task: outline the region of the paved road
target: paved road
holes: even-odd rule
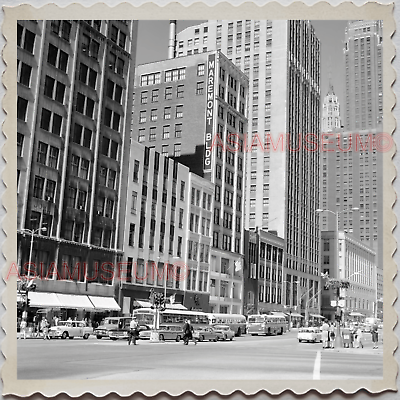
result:
[[[282,336],[268,337],[256,337],[246,336],[237,338],[232,342],[203,342],[196,345],[183,346],[182,342],[152,343],[141,340],[137,346],[128,346],[126,341],[114,342],[106,339],[98,340],[92,337],[86,341],[82,339],[45,341],[41,339],[18,340],[18,379],[141,379],[183,379],[231,380],[272,379],[308,380],[317,379],[382,379],[383,369],[382,349],[374,350],[368,334],[365,349],[339,349],[321,350],[321,344],[299,343],[296,338],[297,332],[293,331]]]

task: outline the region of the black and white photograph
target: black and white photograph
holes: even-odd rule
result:
[[[16,136],[16,254],[4,276],[16,282],[15,329],[6,333],[15,344],[15,381],[28,381],[140,381],[209,381],[223,381],[232,392],[240,381],[274,381],[280,388],[287,381],[307,382],[307,387],[331,388],[338,381],[352,388],[394,386],[393,359],[385,370],[384,356],[392,357],[392,307],[384,298],[395,290],[388,273],[392,273],[390,230],[383,222],[392,205],[385,203],[385,162],[395,150],[395,142],[385,122],[385,89],[384,78],[386,21],[380,18],[354,18],[352,13],[339,19],[271,18],[265,12],[248,19],[205,19],[203,12],[186,19],[46,19],[16,18],[16,121],[12,135]]]

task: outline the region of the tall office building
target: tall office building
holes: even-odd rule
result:
[[[153,147],[164,156],[169,156],[189,167],[190,171],[212,182],[215,186],[212,225],[211,229],[213,238],[210,262],[210,310],[214,312],[237,313],[242,312],[242,270],[234,266],[243,253],[243,244],[244,160],[244,135],[247,130],[247,108],[248,78],[221,53],[216,50],[180,58],[173,58],[138,66],[136,71],[134,115],[132,127],[133,137],[146,146]],[[196,212],[193,216],[197,222]]]
[[[17,113],[17,153],[18,215],[17,219],[18,261],[22,274],[26,274],[28,263],[32,262],[36,267],[35,272],[45,279],[37,279],[37,292],[32,307],[50,306],[58,307],[65,311],[64,318],[79,311],[119,310],[114,300],[114,289],[112,275],[100,273],[100,266],[106,263],[115,263],[121,259],[123,233],[125,229],[125,209],[130,139],[130,127],[137,34],[137,21],[71,21],[67,20],[39,21],[24,20],[17,23],[18,90]],[[102,306],[95,307],[85,298],[88,294],[103,298]],[[54,293],[64,294],[61,302],[54,301]],[[77,294],[82,296],[75,302]]]
[[[344,129],[335,130],[335,142],[340,137],[340,147],[336,146],[333,152],[323,152],[322,165],[322,207],[339,213],[339,229],[352,234],[357,239],[375,250],[377,270],[376,289],[377,299],[381,299],[383,295],[383,190],[382,182],[383,174],[383,153],[375,149],[374,138],[382,132],[383,100],[382,61],[382,21],[353,21],[348,23],[344,47],[346,92]],[[322,215],[322,230],[331,231],[335,229],[335,219],[333,215]],[[351,211],[352,208],[359,208],[359,211]]]
[[[382,21],[350,21],[346,29],[344,47],[346,92],[345,117],[344,126],[346,131],[350,131],[363,130],[371,128],[375,128],[382,122],[383,110],[382,43]]]
[[[308,298],[313,298],[319,279],[319,227],[315,210],[319,208],[319,167],[320,157],[318,151],[310,152],[302,145],[307,134],[315,134],[313,141],[319,141],[320,128],[320,45],[310,21],[291,21],[251,20],[225,21],[217,20],[186,28],[177,35],[177,58],[213,49],[220,50],[249,77],[249,131],[247,137],[247,151],[246,198],[245,228],[253,230],[260,228],[269,231],[274,231],[285,240],[284,267],[284,281],[301,282],[293,287],[291,304],[296,304],[298,290]]]
[[[321,132],[331,132],[336,129],[341,129],[341,124],[340,107],[338,99],[334,91],[333,85],[330,83],[328,92],[324,99],[322,109],[322,119]]]
[[[383,295],[383,185],[383,153],[374,148],[374,137],[381,132],[380,126],[379,128],[353,132],[345,132],[338,130],[334,134],[334,144],[328,146],[326,150],[322,152],[321,203],[321,208],[338,213],[338,229],[352,235],[356,239],[376,252],[376,270],[377,274],[376,285],[377,298],[380,299]],[[321,231],[334,231],[336,227],[336,218],[333,214],[326,212],[321,214]],[[339,139],[340,145],[336,146]]]

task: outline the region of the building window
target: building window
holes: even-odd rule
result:
[[[185,79],[186,68],[178,68],[180,69],[175,69],[167,71],[165,71],[165,82],[169,82],[174,81],[181,80]]]
[[[174,143],[174,157],[180,157],[181,155],[181,145],[180,143],[176,143],[175,145]]]
[[[184,96],[184,85],[178,85],[177,88],[177,98],[183,98]]]
[[[163,126],[163,137],[161,138],[165,139],[169,139],[170,135],[170,127],[168,124],[167,126]]]
[[[57,68],[65,72],[67,71],[68,58],[68,54],[51,44],[49,44],[49,46],[47,62]]]
[[[197,69],[197,76],[204,76],[205,72],[205,64],[198,64]]]
[[[175,117],[176,119],[184,117],[183,116],[183,105],[177,105],[176,108],[176,113]]]
[[[17,104],[17,118],[21,120],[26,121],[26,117],[28,105],[28,100],[25,99],[19,96],[18,95]]]
[[[153,103],[158,102],[159,94],[159,89],[156,89],[152,90],[152,98],[151,100]]]
[[[171,100],[172,98],[172,87],[166,87],[165,90],[165,99],[167,100]]]
[[[33,54],[34,50],[35,38],[36,35],[32,32],[19,24],[17,24],[17,45],[27,51]]]
[[[29,65],[24,63],[17,60],[18,65],[17,68],[17,76],[18,82],[25,86],[30,87],[30,83],[31,77],[32,67]]]
[[[45,130],[52,133],[58,135],[59,137],[61,133],[62,121],[62,117],[56,113],[52,113],[48,110],[44,108],[42,110],[41,123],[40,127]]]
[[[148,86],[156,84],[159,84],[161,81],[161,73],[159,72],[155,72],[157,73],[153,73],[141,75],[140,84],[142,86]]]
[[[151,112],[150,117],[150,121],[157,121],[157,109],[152,109]]]
[[[149,141],[155,141],[156,139],[156,127],[150,127]]]
[[[175,137],[177,138],[181,138],[182,136],[182,124],[175,124]]]
[[[197,82],[196,89],[196,95],[202,95],[204,91],[204,83],[203,81],[201,82]]]

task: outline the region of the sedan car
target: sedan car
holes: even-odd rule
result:
[[[193,338],[199,340],[200,342],[208,340],[208,341],[212,341],[216,342],[217,341],[219,337],[212,327],[196,327],[194,332],[193,334]]]
[[[178,342],[182,339],[184,335],[183,331],[183,327],[179,325],[161,325],[158,332],[159,334],[159,340],[163,341],[168,340],[174,340]]]
[[[304,328],[300,328],[298,332],[298,341],[300,342],[304,341],[309,342],[322,342],[322,335],[321,330],[317,327],[306,327]]]
[[[214,332],[218,335],[218,339],[221,340],[228,340],[232,341],[235,335],[234,331],[232,331],[228,325],[215,325],[213,326]]]
[[[140,325],[139,328],[139,339],[143,339],[148,340],[150,339],[151,332],[152,332],[151,328],[147,325]]]
[[[49,333],[50,338],[58,338],[65,339],[67,338],[72,339],[75,337],[81,337],[85,339],[89,338],[90,334],[93,334],[93,328],[86,326],[85,322],[77,321],[59,321],[57,325],[50,328]]]

